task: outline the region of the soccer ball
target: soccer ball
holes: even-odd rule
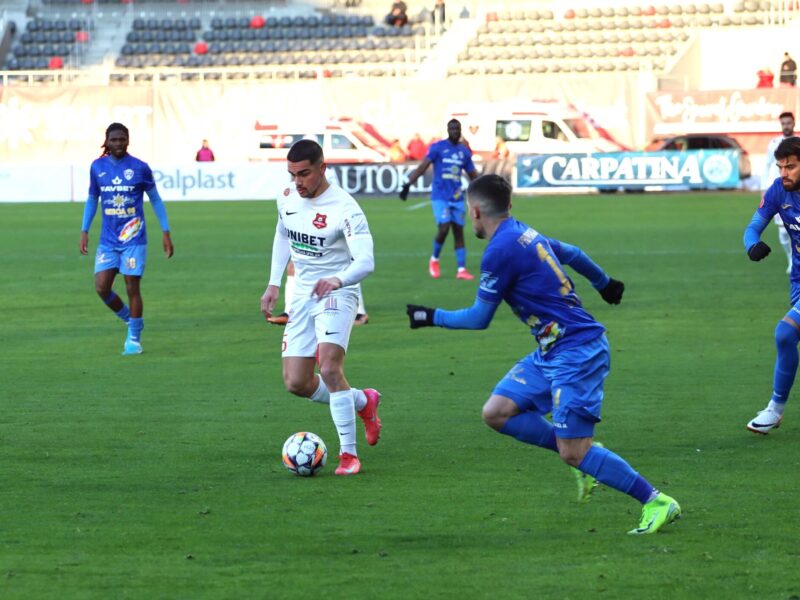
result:
[[[319,436],[309,432],[298,432],[290,436],[283,445],[282,456],[283,464],[290,472],[303,477],[313,476],[323,468],[327,459],[327,449],[325,444]]]

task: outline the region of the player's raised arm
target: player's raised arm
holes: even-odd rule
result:
[[[606,302],[610,304],[620,304],[625,288],[624,283],[607,275],[602,268],[598,265],[580,248],[554,239],[550,239],[551,248],[560,262],[568,265],[588,280]]]

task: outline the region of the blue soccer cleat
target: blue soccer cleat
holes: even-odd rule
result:
[[[126,339],[123,350],[122,354],[123,356],[141,354],[143,353],[143,349],[141,343],[134,341],[130,339]]]

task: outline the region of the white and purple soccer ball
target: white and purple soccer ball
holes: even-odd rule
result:
[[[321,438],[313,433],[307,432],[299,432],[291,435],[283,445],[282,456],[283,464],[290,472],[303,477],[313,476],[323,468],[327,460],[327,447]]]

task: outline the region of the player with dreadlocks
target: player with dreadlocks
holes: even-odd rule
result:
[[[90,170],[90,186],[85,206],[79,244],[81,254],[88,255],[88,232],[100,202],[102,209],[102,226],[95,258],[95,288],[101,300],[129,327],[122,355],[142,354],[141,335],[144,324],[140,283],[145,267],[147,241],[142,196],[146,192],[163,233],[162,244],[167,257],[171,257],[174,251],[165,207],[156,187],[151,169],[146,163],[128,154],[129,130],[121,123],[113,123],[106,129],[102,155],[92,163]],[[129,303],[128,307],[112,289],[115,277],[118,272],[124,276]]]

